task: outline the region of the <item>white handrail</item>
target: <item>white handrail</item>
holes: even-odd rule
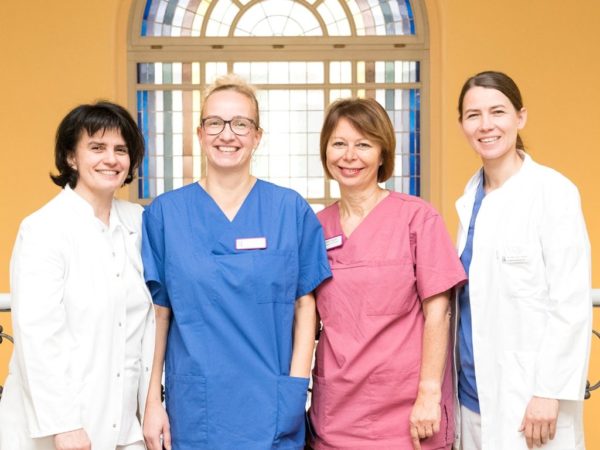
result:
[[[10,309],[10,295],[7,293],[0,293],[0,309]],[[592,297],[593,305],[596,306],[600,306],[600,289],[592,289]]]
[[[5,309],[10,309],[10,295],[7,293],[0,293],[0,310]]]

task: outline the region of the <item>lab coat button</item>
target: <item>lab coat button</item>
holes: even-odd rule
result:
[[[120,274],[118,273],[117,272],[116,277],[120,277]]]
[[[120,377],[120,373],[117,373],[117,377]]]
[[[118,326],[121,327],[122,325],[121,321],[120,323],[119,321]]]

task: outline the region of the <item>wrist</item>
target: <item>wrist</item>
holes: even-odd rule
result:
[[[441,383],[436,381],[428,380],[423,380],[419,382],[418,389],[418,397],[426,397],[439,402],[441,401]]]

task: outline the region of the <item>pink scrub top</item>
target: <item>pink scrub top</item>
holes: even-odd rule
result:
[[[369,214],[348,239],[342,232],[337,202],[317,214],[324,230],[333,277],[321,284],[317,291],[317,307],[324,327],[317,347],[310,415],[313,433],[312,444],[315,449],[412,449],[408,419],[417,395],[421,362],[424,322],[421,301],[464,283],[466,276],[441,217],[430,205],[417,197],[391,192]],[[441,430],[432,437],[421,441],[423,450],[447,448],[454,439],[451,351],[449,349],[442,389]]]

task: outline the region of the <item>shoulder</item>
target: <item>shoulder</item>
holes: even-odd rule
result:
[[[391,191],[388,199],[391,212],[395,212],[404,216],[408,216],[414,219],[428,220],[433,217],[439,217],[439,214],[435,208],[426,201],[417,196]]]
[[[190,198],[198,193],[199,187],[196,182],[192,183],[165,193],[161,194],[153,199],[151,203],[145,208],[144,215],[149,214],[153,216],[162,216],[164,210],[168,210],[172,208],[180,208],[189,204]]]
[[[529,181],[533,189],[538,189],[543,196],[556,201],[564,200],[571,201],[575,199],[579,199],[579,193],[575,184],[560,172],[554,169],[532,161],[531,166]]]
[[[124,224],[132,227],[135,229],[139,229],[141,222],[142,215],[144,210],[142,206],[139,204],[119,199],[114,199],[113,201],[116,209],[118,213],[119,217]]]
[[[295,190],[285,187],[279,186],[273,183],[261,179],[257,179],[257,188],[261,197],[268,197],[270,204],[277,208],[294,208],[302,213],[308,210],[312,210],[306,200]]]
[[[65,191],[62,191],[39,209],[22,220],[20,228],[32,230],[38,229],[41,231],[61,227],[66,222],[68,222],[68,218],[72,215],[72,211],[68,204]]]

